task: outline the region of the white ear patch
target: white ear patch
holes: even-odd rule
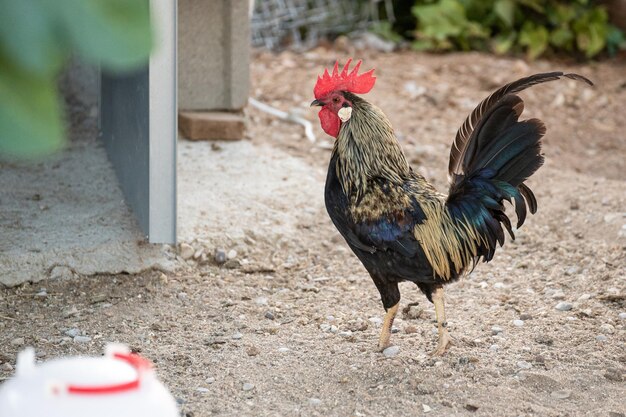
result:
[[[345,122],[349,120],[351,116],[352,111],[352,107],[343,107],[338,111],[338,115],[342,122]]]

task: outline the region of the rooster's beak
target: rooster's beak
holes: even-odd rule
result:
[[[311,107],[314,106],[324,106],[325,103],[322,102],[318,100],[314,100],[310,105]]]

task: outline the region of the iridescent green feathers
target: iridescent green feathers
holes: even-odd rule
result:
[[[486,261],[492,259],[497,243],[502,245],[504,241],[503,226],[514,239],[512,227],[503,205],[504,200],[515,204],[518,229],[524,222],[528,211],[534,214],[538,208],[534,194],[524,183],[543,163],[544,159],[541,153],[541,140],[546,130],[542,122],[537,119],[518,121],[524,107],[522,99],[513,94],[536,84],[556,80],[562,76],[592,84],[588,79],[576,74],[564,74],[560,72],[537,74],[506,85],[481,102],[465,121],[459,130],[451,149],[449,168],[450,189],[446,205],[454,221],[465,222],[482,238],[475,242],[477,248],[476,257],[482,257]]]

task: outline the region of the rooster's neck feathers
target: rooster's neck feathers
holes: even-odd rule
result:
[[[393,129],[388,119],[380,109],[364,100],[350,93],[343,93],[353,104],[351,119],[343,123],[332,152],[338,156],[337,174],[344,193],[353,199],[358,200],[366,191],[369,180],[376,178],[384,179],[394,184],[402,184],[410,175],[411,170],[404,154],[394,134]]]

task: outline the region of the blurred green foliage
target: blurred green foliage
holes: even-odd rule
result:
[[[0,153],[15,157],[35,157],[58,150],[65,142],[65,132],[59,95],[57,88],[57,77],[72,53],[93,64],[99,64],[105,69],[115,71],[131,69],[146,62],[149,56],[151,45],[151,32],[148,0],[0,0],[0,101]]]
[[[417,28],[413,48],[420,50],[490,50],[499,54],[510,52],[524,51],[529,59],[534,59],[549,51],[562,52],[591,58],[605,51],[612,54],[625,44],[624,34],[617,28],[609,23],[607,10],[592,0],[574,0],[570,1],[548,0],[417,0],[411,11],[417,19]]]

